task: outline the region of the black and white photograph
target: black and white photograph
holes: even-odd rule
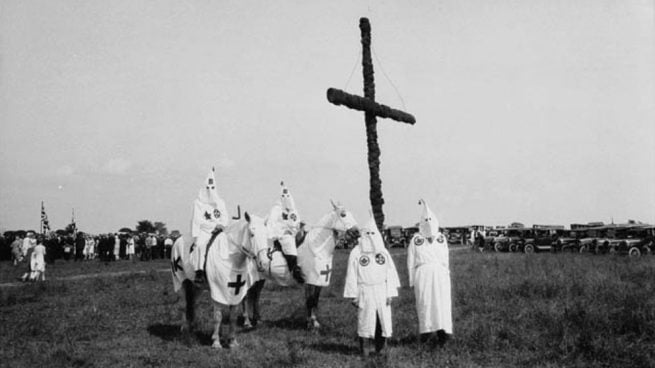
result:
[[[613,367],[655,367],[655,2],[651,0],[437,0],[400,1],[198,0],[0,0],[0,367]]]

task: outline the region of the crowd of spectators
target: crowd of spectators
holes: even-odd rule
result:
[[[104,262],[127,261],[148,261],[161,258],[170,258],[171,249],[176,237],[143,233],[138,234],[132,233],[111,233],[95,235],[79,232],[68,235],[61,235],[54,232],[45,235],[36,233],[32,231],[8,231],[0,235],[0,260],[12,260],[15,266],[24,259],[28,249],[39,244],[44,245],[46,250],[46,262],[51,264],[58,260],[80,262],[99,260]]]

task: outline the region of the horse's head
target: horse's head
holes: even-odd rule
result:
[[[335,204],[332,200],[331,202],[333,209],[333,222],[332,226],[333,230],[340,232],[345,232],[348,240],[359,237],[359,232],[356,221],[354,217],[351,212],[346,209],[340,204]]]
[[[244,241],[243,246],[245,253],[252,258],[256,257],[260,250],[267,247],[268,235],[268,231],[263,218],[255,215],[251,215],[247,212],[245,212],[244,217],[247,222],[247,229],[246,231],[249,241]]]

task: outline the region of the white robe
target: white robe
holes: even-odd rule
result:
[[[35,246],[31,256],[30,265],[32,271],[45,272],[45,261],[46,247],[41,244],[37,244],[39,245]]]
[[[256,268],[252,267],[251,260],[246,257],[239,251],[235,251],[231,248],[236,246],[230,244],[225,233],[221,233],[216,238],[207,255],[206,275],[210,286],[210,293],[213,300],[219,303],[227,305],[237,305],[242,301],[253,282],[256,272]]]
[[[226,211],[219,206],[203,202],[198,199],[194,200],[194,208],[192,222],[192,229],[191,234],[194,238],[196,249],[191,255],[191,262],[195,270],[202,270],[205,262],[205,258],[206,248],[209,241],[216,226],[220,224],[226,227],[228,223]]]
[[[28,249],[32,248],[32,247],[36,246],[36,240],[28,237],[25,237],[23,241],[21,249],[24,258],[27,254]]]
[[[416,234],[412,239],[408,247],[407,260],[410,287],[414,287],[416,306],[419,324],[419,333],[427,333],[442,330],[452,335],[452,315],[451,284],[449,266],[449,252],[446,237],[439,233],[431,244],[421,234]]]
[[[278,240],[282,248],[282,252],[287,255],[292,255],[297,256],[297,246],[295,240],[295,236],[298,230],[299,224],[297,213],[293,211],[287,211],[277,204],[272,207],[267,222],[267,226],[269,230],[269,236],[274,240]]]
[[[397,297],[400,284],[394,263],[388,251],[383,248],[378,251],[364,252],[359,244],[350,253],[344,291],[344,298],[355,298],[358,305],[358,326],[357,330],[358,336],[365,338],[375,338],[376,314],[379,316],[381,327],[382,336],[389,338],[392,334],[391,306],[386,304],[387,298]]]
[[[127,242],[126,255],[134,255],[135,253],[135,247],[134,238],[128,238]]]
[[[231,305],[236,305],[241,301],[252,284],[261,278],[252,260],[241,257],[237,251],[229,255],[229,247],[234,247],[228,243],[227,234],[223,232],[217,236],[210,250],[207,265],[207,277],[210,284],[210,292],[212,299],[220,303]],[[191,260],[193,255],[197,250],[190,251],[190,242],[183,237],[179,237],[174,243],[171,253],[171,265],[174,288],[176,293],[182,288],[183,280],[195,280],[195,271]],[[238,257],[243,261],[233,265],[230,257]],[[235,294],[237,281],[240,281],[239,293]]]
[[[193,280],[195,276],[193,266],[190,261],[190,253],[189,255],[190,242],[186,242],[184,237],[180,236],[174,243],[171,254],[171,265],[174,287],[174,291],[177,292],[181,289],[183,281],[188,279]]]
[[[119,259],[120,251],[120,240],[118,236],[117,236],[115,237],[114,238],[114,244],[113,253],[117,261]]]
[[[306,284],[323,287],[328,286],[331,280],[333,255],[336,244],[330,230],[329,233],[325,230],[324,234],[310,232],[302,245],[298,249],[298,263],[301,268]],[[313,239],[321,235],[325,237],[322,239]],[[309,248],[311,243],[313,248]]]

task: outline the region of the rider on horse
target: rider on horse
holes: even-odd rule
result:
[[[267,224],[269,228],[270,236],[273,240],[276,248],[280,250],[284,256],[289,270],[296,281],[303,283],[302,273],[298,265],[297,258],[297,251],[296,236],[299,230],[299,218],[294,199],[286,186],[281,182],[282,189],[280,201],[274,205],[269,214]]]
[[[206,256],[209,249],[219,235],[229,223],[229,217],[225,203],[218,195],[215,182],[214,169],[212,168],[206,179],[205,188],[201,189],[198,196],[194,201],[194,207],[191,234],[194,240],[194,245],[191,252],[191,259],[196,275],[195,281],[203,283],[206,277],[205,274]]]

